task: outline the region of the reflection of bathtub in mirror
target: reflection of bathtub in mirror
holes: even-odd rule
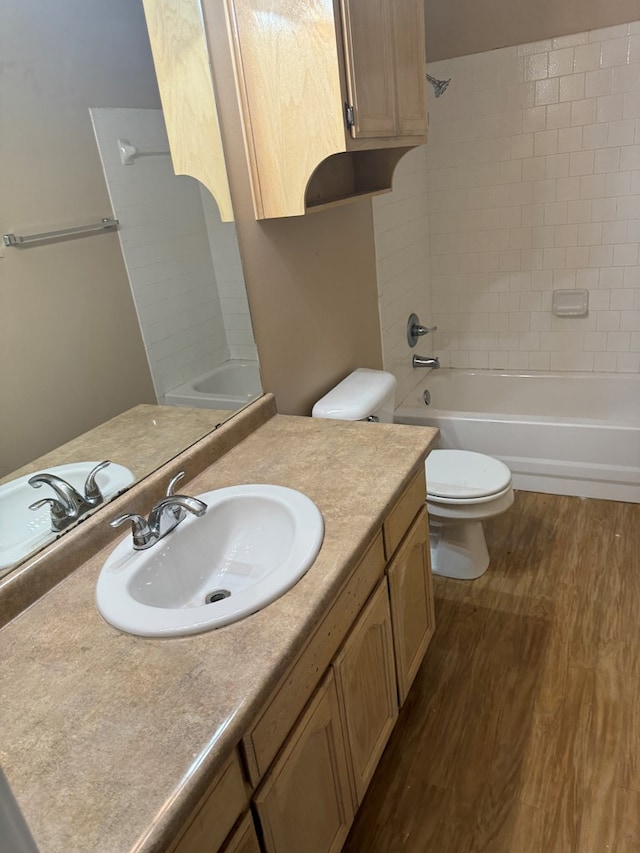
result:
[[[261,381],[257,362],[247,360],[231,359],[206,374],[184,383],[168,392],[164,396],[164,403],[167,405],[226,410],[235,410],[247,404],[261,394]]]

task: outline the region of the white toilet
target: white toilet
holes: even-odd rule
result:
[[[430,524],[431,564],[434,573],[458,579],[473,579],[483,575],[489,564],[489,556],[481,522],[507,510],[514,501],[511,472],[504,463],[486,455],[469,451],[447,450],[432,450],[426,461],[427,502]],[[316,403],[312,412],[312,416],[337,419],[393,422],[396,386],[395,376],[387,372],[361,368],[354,371]]]

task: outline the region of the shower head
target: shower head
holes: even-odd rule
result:
[[[439,80],[435,78],[428,74],[426,74],[426,78],[432,85],[434,89],[435,94],[435,98],[439,98],[445,91],[451,81],[451,78],[444,80]]]

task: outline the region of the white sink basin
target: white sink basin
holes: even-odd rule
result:
[[[0,486],[0,571],[11,566],[60,534],[51,531],[51,515],[48,506],[36,511],[29,510],[29,505],[43,498],[55,496],[53,490],[45,484],[37,490],[28,484],[32,473]],[[96,474],[96,481],[103,495],[108,499],[117,494],[133,482],[135,478],[131,471],[123,466],[112,463]],[[87,476],[99,464],[96,460],[46,468],[41,470],[62,478],[82,493]]]
[[[196,496],[209,506],[203,517],[189,516],[164,538],[146,550],[134,551],[130,535],[114,549],[99,574],[95,600],[102,616],[117,629],[137,635],[154,637],[190,635],[221,627],[257,611],[272,602],[293,586],[311,566],[321,546],[324,530],[322,515],[313,502],[301,493],[285,487],[269,485],[243,485],[216,490]]]

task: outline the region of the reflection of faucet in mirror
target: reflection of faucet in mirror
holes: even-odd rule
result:
[[[84,485],[84,494],[80,493],[77,489],[65,480],[57,475],[45,472],[33,476],[27,481],[33,488],[39,488],[44,484],[49,486],[56,493],[56,498],[47,497],[30,505],[29,509],[36,511],[49,504],[51,513],[51,529],[56,532],[61,532],[73,524],[88,512],[100,505],[105,499],[95,479],[98,472],[112,463],[106,459],[94,467],[88,475]]]
[[[179,494],[174,494],[174,489],[177,482],[184,477],[184,472],[180,472],[170,482],[167,488],[166,496],[153,506],[150,512],[148,521],[138,514],[129,513],[114,519],[110,522],[110,526],[115,528],[128,521],[132,523],[133,545],[134,550],[145,550],[149,548],[165,536],[185,519],[187,511],[200,518],[205,514],[207,506],[203,501],[190,496]]]

